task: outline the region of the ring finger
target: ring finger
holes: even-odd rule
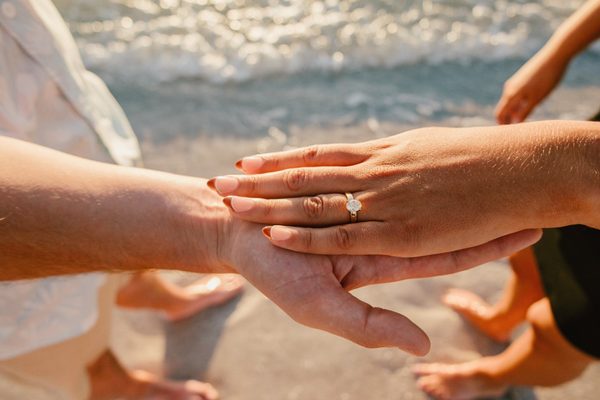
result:
[[[350,212],[346,209],[347,197],[343,194],[327,194],[308,197],[300,197],[285,199],[266,199],[231,196],[226,197],[223,201],[236,216],[247,221],[269,224],[291,225],[298,226],[328,226],[350,223]],[[371,212],[360,192],[353,196],[362,203],[362,207],[357,216],[360,222],[375,220],[375,216]]]

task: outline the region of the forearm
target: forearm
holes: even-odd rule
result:
[[[539,53],[542,56],[557,62],[567,63],[580,52],[590,45],[594,41],[600,37],[600,0],[590,0],[563,23],[548,42]]]
[[[207,190],[202,180],[156,172],[92,162],[15,140],[0,137],[0,279],[17,279],[102,270],[138,270],[150,268],[189,269],[198,270],[204,266],[216,265],[217,244],[216,235],[223,211]]]
[[[508,140],[504,156],[509,164],[503,167],[506,172],[506,182],[500,183],[507,186],[507,192],[513,191],[514,195],[509,203],[507,213],[513,213],[519,220],[534,222],[527,227],[555,227],[568,225],[581,224],[600,229],[600,123],[577,121],[543,121],[538,122],[493,128],[497,140]]]

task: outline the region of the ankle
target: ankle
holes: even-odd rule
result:
[[[473,369],[471,372],[473,377],[486,387],[504,391],[508,388],[509,384],[504,378],[495,361],[494,363],[493,357],[484,357],[473,364]]]

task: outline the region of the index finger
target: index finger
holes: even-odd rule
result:
[[[326,145],[315,145],[287,151],[261,154],[247,157],[237,161],[235,165],[240,170],[249,174],[254,174],[278,171],[291,168],[321,166],[348,166],[360,163],[367,159],[368,155],[364,151],[360,151],[358,145],[348,144],[328,144]]]
[[[351,167],[315,167],[313,168],[300,168],[268,173],[257,175],[244,175],[222,176],[210,179],[206,184],[223,196],[232,195],[244,197],[277,198],[299,197],[300,196],[331,193],[355,192],[360,191],[363,184],[358,176],[360,174]]]

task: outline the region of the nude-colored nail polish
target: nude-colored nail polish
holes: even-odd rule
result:
[[[293,233],[294,232],[290,229],[285,227],[277,226],[273,226],[270,231],[270,238],[274,241],[285,241],[291,238]]]
[[[252,156],[250,157],[246,157],[241,160],[241,166],[244,171],[246,171],[250,172],[259,170],[262,166],[263,166],[264,162],[263,158],[258,156]]]
[[[225,195],[230,193],[237,189],[239,185],[239,181],[236,178],[224,176],[219,177],[215,178],[214,183],[215,188],[220,194]]]
[[[253,199],[241,197],[232,197],[231,200],[231,206],[234,211],[240,213],[249,211],[254,207],[255,203]]]

